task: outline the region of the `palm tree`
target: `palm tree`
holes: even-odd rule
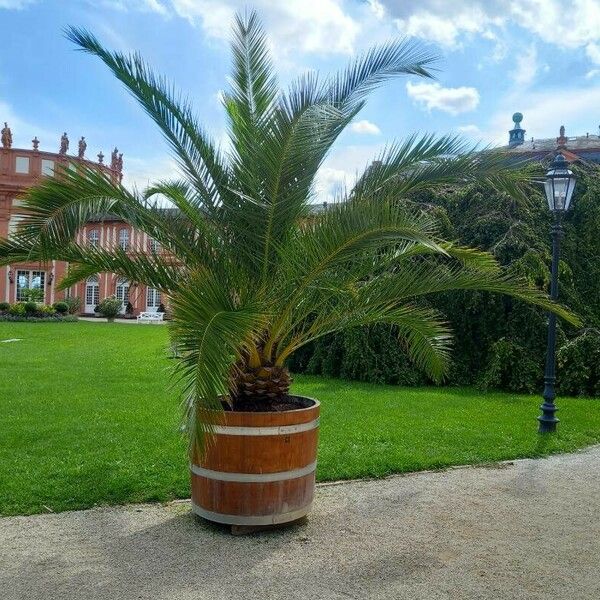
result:
[[[386,81],[405,74],[431,78],[436,55],[412,41],[398,40],[374,48],[352,61],[344,70],[324,80],[312,72],[299,78],[285,91],[278,86],[265,35],[255,13],[236,17],[232,44],[233,66],[231,85],[223,100],[228,119],[230,146],[220,150],[197,121],[191,106],[164,78],[155,75],[140,56],[107,51],[90,32],[70,27],[66,36],[83,50],[100,58],[158,125],[180,165],[184,179],[160,182],[141,193],[129,190],[91,167],[65,171],[30,190],[23,201],[26,217],[17,235],[0,243],[0,262],[26,260],[67,260],[73,267],[61,283],[63,289],[98,272],[110,272],[158,289],[170,298],[173,311],[172,333],[181,353],[177,370],[184,383],[186,415],[191,442],[195,448],[210,426],[203,413],[220,407],[223,396],[236,408],[255,409],[286,397],[291,383],[285,360],[304,345],[339,330],[384,322],[395,326],[415,363],[439,380],[447,369],[451,332],[442,315],[426,304],[426,295],[453,290],[480,290],[501,293],[539,305],[574,322],[574,317],[545,296],[505,273],[488,253],[460,247],[439,238],[436,218],[405,200],[410,193],[435,186],[484,181],[516,193],[526,177],[521,170],[506,168],[502,155],[492,151],[478,152],[456,137],[425,135],[389,146],[346,193],[321,214],[311,212],[317,172],[338,137],[362,109],[370,92]],[[159,242],[165,253],[127,252],[76,243],[76,234],[92,214],[114,213]],[[165,197],[177,210],[163,210]]]

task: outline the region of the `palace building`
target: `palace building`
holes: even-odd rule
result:
[[[50,305],[68,296],[81,298],[81,314],[94,314],[94,309],[102,298],[113,295],[123,301],[123,313],[130,302],[134,314],[145,311],[156,311],[161,303],[160,293],[156,290],[132,283],[111,273],[99,273],[65,291],[58,291],[57,285],[66,272],[69,264],[58,261],[49,263],[27,262],[0,267],[0,301],[14,303],[25,299],[26,291],[31,288],[39,289],[43,295],[43,302]],[[56,169],[65,168],[75,168],[81,163],[100,169],[115,181],[122,180],[123,160],[116,147],[112,153],[110,164],[104,164],[104,155],[100,152],[96,163],[85,158],[87,146],[84,136],[79,140],[77,155],[68,154],[69,140],[66,132],[61,136],[58,154],[39,150],[39,140],[34,137],[31,149],[12,148],[12,132],[6,122],[1,132],[0,161],[0,237],[8,237],[17,227],[22,215],[19,197],[29,188],[45,177],[53,177]],[[77,241],[109,248],[119,246],[123,249],[135,251],[156,250],[156,243],[145,234],[135,230],[114,215],[105,215],[89,221],[79,233]]]
[[[566,136],[564,125],[560,127],[558,138],[526,138],[526,130],[520,126],[524,116],[517,111],[513,116],[513,127],[509,132],[509,141],[506,151],[511,155],[524,158],[542,161],[546,159],[552,160],[557,151],[560,151],[568,162],[581,161],[585,162],[600,163],[600,125],[597,132],[578,136]]]

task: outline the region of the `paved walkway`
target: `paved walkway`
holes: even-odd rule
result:
[[[490,467],[468,468],[320,487],[312,516],[305,525],[238,538],[191,515],[187,502],[165,505],[143,505],[38,516],[0,519],[0,597],[4,600],[131,600],[253,600],[482,599],[598,600],[600,596],[600,446],[585,452]]]
[[[81,321],[94,322],[107,323],[108,319],[100,317],[83,317],[81,316],[77,318]],[[115,323],[124,324],[138,324],[137,318],[116,318],[114,321]],[[152,322],[144,322],[139,325],[164,325],[168,323],[167,321],[154,321]]]

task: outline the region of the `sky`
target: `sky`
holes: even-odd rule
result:
[[[410,37],[440,54],[436,79],[399,78],[375,93],[336,145],[320,170],[314,201],[327,201],[340,186],[349,185],[386,145],[417,132],[456,133],[483,144],[506,145],[514,111],[521,111],[527,138],[557,137],[560,125],[565,125],[567,135],[599,134],[600,119],[600,0],[256,0],[247,3],[236,0],[0,0],[2,47],[0,54],[0,123],[7,121],[12,129],[15,147],[30,148],[33,136],[39,137],[41,150],[58,151],[62,131],[68,131],[73,152],[81,135],[88,141],[87,157],[94,158],[101,149],[107,157],[115,145],[124,153],[125,185],[144,187],[151,181],[176,176],[176,165],[156,127],[98,59],[77,51],[62,33],[68,24],[90,29],[109,49],[140,52],[156,71],[168,77],[195,105],[199,117],[218,143],[226,143],[226,125],[220,99],[221,91],[227,88],[230,59],[228,43],[233,15],[248,8],[257,10],[267,31],[283,86],[308,69],[332,74],[372,45],[397,37]]]

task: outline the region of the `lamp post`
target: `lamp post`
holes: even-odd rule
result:
[[[550,296],[553,301],[558,299],[558,271],[560,248],[560,241],[563,236],[562,217],[569,208],[575,185],[575,176],[568,168],[567,162],[562,154],[558,152],[546,176],[544,186],[549,208],[555,218],[551,229],[552,243],[551,287]],[[539,433],[548,433],[556,431],[556,426],[559,420],[555,415],[557,408],[554,401],[556,395],[554,387],[556,379],[556,317],[555,313],[549,313],[547,347],[543,396],[544,402],[540,407],[542,414],[538,417],[539,425]]]

